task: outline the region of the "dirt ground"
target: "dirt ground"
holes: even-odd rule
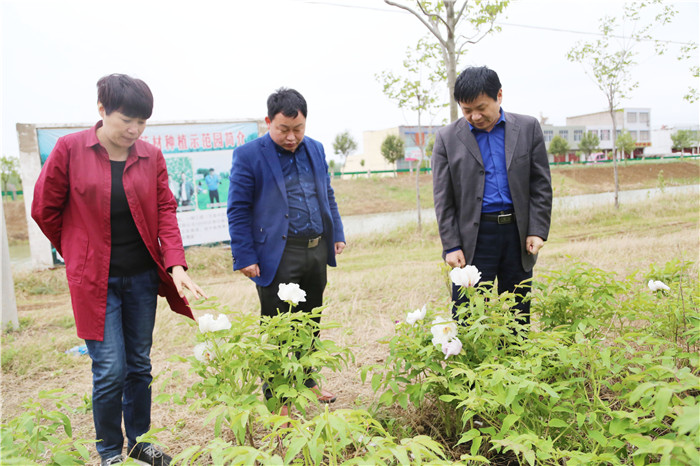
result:
[[[661,187],[661,183],[670,186],[678,184],[684,180],[693,179],[697,180],[700,176],[700,164],[696,161],[635,163],[619,163],[618,168],[619,185],[621,190],[628,190]],[[600,164],[581,166],[556,166],[552,168],[552,175],[560,174],[563,179],[560,193],[564,195],[585,194],[589,193],[614,191],[613,163]]]

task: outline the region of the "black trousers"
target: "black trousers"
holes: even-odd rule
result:
[[[327,259],[328,253],[326,239],[322,238],[315,247],[310,248],[300,242],[289,240],[285,247],[281,261],[275,276],[271,284],[265,287],[257,286],[257,290],[261,305],[261,316],[274,316],[281,312],[289,312],[290,308],[289,304],[278,298],[279,284],[285,283],[297,283],[306,293],[305,301],[300,303],[292,310],[308,312],[323,305],[323,295],[327,282]],[[311,378],[305,380],[305,385],[309,388],[316,386],[316,382]],[[265,383],[263,387],[266,399],[272,396]],[[314,320],[320,323],[320,317]]]
[[[515,309],[519,312],[518,321],[522,324],[530,324],[530,300],[525,298],[531,288],[529,283],[525,286],[517,286],[524,280],[532,278],[532,270],[527,272],[522,268],[520,239],[516,223],[504,224],[481,220],[479,229],[474,259],[471,265],[476,266],[481,273],[481,282],[492,281],[497,281],[498,290],[499,294],[507,291],[517,293]],[[452,300],[454,301],[453,316],[456,320],[455,311],[460,304],[469,302],[466,297],[459,298],[459,287],[453,284],[452,289]]]
[[[218,190],[209,190],[210,203],[219,203],[219,194]]]
[[[257,286],[257,290],[261,305],[261,316],[275,316],[279,312],[289,312],[289,305],[285,302],[278,298],[279,284],[286,283],[297,283],[306,293],[306,301],[299,303],[294,310],[308,312],[323,305],[323,295],[327,282],[327,253],[326,239],[322,238],[315,247],[310,248],[297,242],[288,241],[285,247],[281,261],[275,276],[271,284],[265,287]]]

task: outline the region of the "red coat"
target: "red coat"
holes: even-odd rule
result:
[[[46,161],[35,186],[32,207],[32,217],[64,259],[78,335],[81,339],[103,340],[111,246],[110,202],[111,196],[111,168],[108,154],[99,142],[95,131],[103,124],[100,120],[93,128],[61,137]],[[176,202],[169,188],[166,164],[161,150],[139,139],[130,149],[123,175],[124,190],[136,226],[149,252],[157,265],[160,281],[159,295],[165,296],[172,310],[189,317],[193,317],[186,299],[180,298],[171,276],[165,270],[176,265],[187,266],[176,214]]]

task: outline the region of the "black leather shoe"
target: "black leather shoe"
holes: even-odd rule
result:
[[[132,448],[128,455],[130,457],[154,466],[166,466],[170,464],[172,458],[161,450],[157,446],[149,444],[138,444],[133,448]]]

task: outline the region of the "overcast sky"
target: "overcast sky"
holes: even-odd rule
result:
[[[2,23],[2,154],[18,154],[15,123],[93,123],[98,120],[95,82],[104,75],[119,71],[146,80],[155,95],[155,107],[151,122],[223,119],[264,118],[267,96],[279,86],[294,87],[306,96],[309,108],[307,135],[323,142],[330,157],[334,136],[346,129],[361,143],[363,131],[417,123],[414,113],[400,110],[383,95],[374,75],[385,70],[400,72],[406,49],[428,32],[415,17],[384,4],[381,0],[224,0],[155,1],[1,0]],[[514,0],[498,23],[503,29],[472,47],[459,66],[486,65],[498,71],[503,85],[503,108],[508,111],[548,117],[550,123],[565,124],[565,117],[605,110],[606,100],[579,64],[567,61],[566,54],[578,41],[594,39],[600,16],[620,13],[621,1],[561,0]],[[689,74],[690,62],[678,62],[673,44],[671,53],[657,58],[646,45],[639,47],[639,63],[634,69],[640,84],[623,106],[651,108],[651,126],[698,125],[698,104],[687,104],[682,98],[690,85],[698,85]],[[698,1],[673,2],[680,12],[672,25],[655,29],[655,38],[678,42],[698,41],[699,17]]]

